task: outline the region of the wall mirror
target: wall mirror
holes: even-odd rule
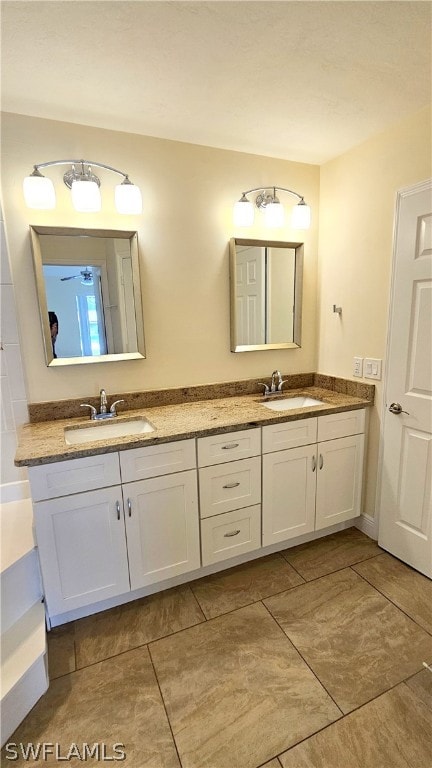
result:
[[[143,318],[139,269],[137,233],[132,231],[98,230],[32,226],[30,232],[46,361],[48,366],[56,366],[135,359],[145,357]]]
[[[301,346],[303,243],[254,240],[231,238],[230,243],[231,336],[231,351],[236,352],[254,351],[270,349],[297,348]]]

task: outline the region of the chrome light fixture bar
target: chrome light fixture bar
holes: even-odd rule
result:
[[[255,206],[264,212],[265,220],[265,224],[270,227],[283,227],[285,214],[284,209],[275,191],[282,191],[294,196],[298,199],[298,203],[293,207],[291,224],[294,229],[308,229],[310,226],[311,214],[310,207],[306,204],[303,196],[296,192],[287,188],[272,186],[254,188],[243,192],[241,198],[235,203],[233,216],[235,225],[241,227],[251,226],[254,221],[254,204],[246,197],[255,192],[259,193],[255,199]]]
[[[101,210],[100,179],[93,171],[94,167],[110,171],[123,177],[123,181],[115,187],[115,205],[118,213],[133,215],[139,215],[142,211],[142,198],[140,189],[129,180],[128,174],[105,164],[82,160],[62,160],[50,161],[35,165],[32,173],[24,179],[23,186],[24,196],[27,206],[34,209],[54,209],[56,204],[56,197],[53,182],[41,173],[40,169],[52,166],[67,165],[71,166],[69,170],[64,173],[63,178],[64,183],[71,191],[73,206],[77,212],[97,212]]]

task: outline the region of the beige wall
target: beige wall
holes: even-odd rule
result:
[[[397,190],[431,177],[431,117],[429,109],[425,109],[321,167],[319,260],[318,369],[323,373],[352,378],[353,356],[381,358],[385,361],[391,275],[394,210]],[[365,501],[365,513],[374,516],[383,393],[383,382],[376,382],[376,404],[371,416]],[[333,303],[343,307],[342,317],[332,312]]]
[[[318,227],[319,167],[87,127],[9,114],[4,114],[2,134],[2,189],[5,219],[28,392],[29,402],[95,395],[103,385],[108,392],[131,391],[257,377],[268,378],[275,367],[286,373],[316,370],[316,270]],[[29,224],[128,229],[138,229],[140,250],[147,358],[142,360],[49,369],[45,365],[28,230]],[[313,225],[310,232],[272,231],[272,238],[305,241],[303,348],[295,350],[242,353],[230,353],[228,240],[233,236],[245,236],[245,231],[232,228],[232,205],[244,189],[270,183],[298,190],[313,208]],[[120,178],[101,170],[103,212],[89,215],[74,213],[67,189],[61,182],[57,184],[57,210],[49,212],[27,210],[22,197],[22,180],[31,170],[34,163],[79,156],[104,163],[128,172],[142,190],[144,208],[142,217],[119,216],[113,208],[113,188]],[[268,238],[268,229],[255,225],[246,236]],[[46,171],[52,180],[60,179],[64,168]],[[296,200],[286,196],[286,203]]]

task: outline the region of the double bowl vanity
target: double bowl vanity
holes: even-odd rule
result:
[[[23,427],[15,463],[28,466],[34,509],[35,525],[49,621],[53,626],[298,543],[298,538],[317,531],[324,533],[360,515],[367,412],[374,396],[358,397],[316,387],[308,387],[273,398],[250,394],[166,405],[125,412],[110,421],[94,422],[70,419],[31,423]]]

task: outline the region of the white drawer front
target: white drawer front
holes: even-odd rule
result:
[[[196,468],[196,461],[195,442],[192,438],[188,440],[171,442],[167,443],[122,451],[120,457],[121,474],[123,483],[172,473]]]
[[[38,501],[115,485],[120,484],[120,474],[118,452],[68,460],[29,468],[29,477],[33,501]]]
[[[205,518],[260,503],[261,499],[261,461],[260,457],[227,463],[214,467],[207,467],[199,470],[200,490],[200,517]]]
[[[318,418],[318,442],[329,440],[350,435],[363,433],[365,429],[365,409],[350,411],[323,416]]]
[[[217,562],[257,549],[261,546],[261,505],[257,505],[225,513],[216,517],[208,518],[201,521],[202,559],[203,565],[208,565]]]
[[[203,467],[217,464],[239,459],[247,458],[260,455],[261,449],[261,437],[259,428],[199,438],[197,442],[198,448],[198,466]]]
[[[263,454],[281,450],[298,447],[314,443],[317,439],[317,416],[312,418],[302,419],[284,423],[279,423],[263,427]]]

